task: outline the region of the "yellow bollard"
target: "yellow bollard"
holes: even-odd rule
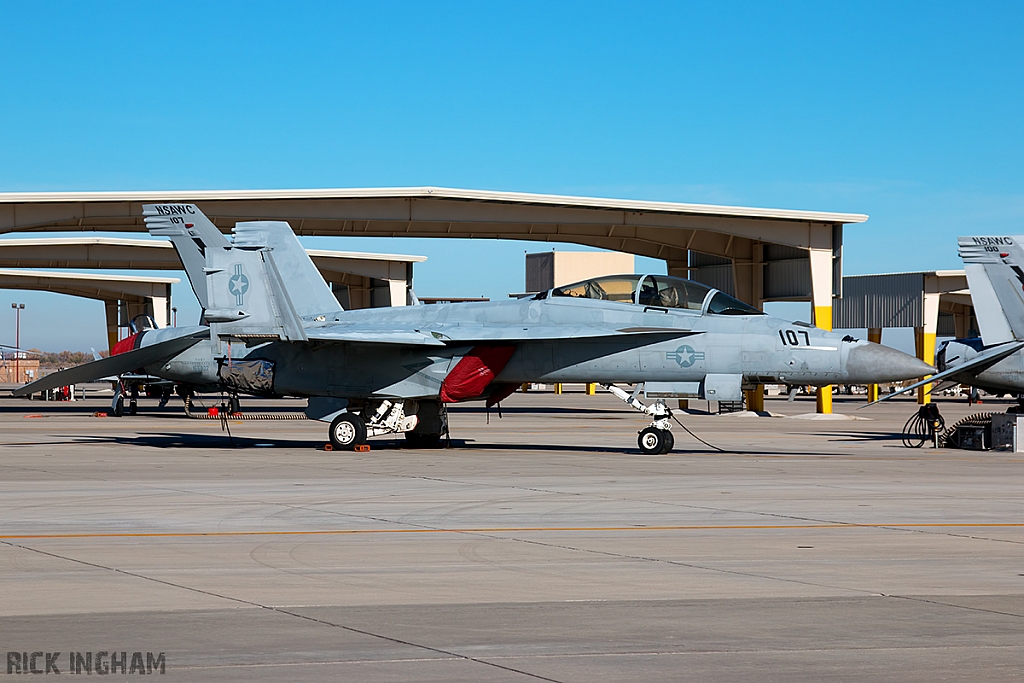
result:
[[[586,394],[591,396],[596,395],[596,391],[597,383],[586,383]]]
[[[932,332],[926,332],[924,328],[915,328],[915,345],[918,358],[930,364],[935,361],[936,334]],[[917,403],[921,405],[927,404],[931,402],[931,396],[932,384],[927,384],[917,389]]]
[[[554,392],[557,396],[563,393],[562,387],[562,383],[556,383],[552,386],[554,386]]]
[[[832,386],[828,385],[823,387],[819,387],[817,391],[816,404],[816,412],[820,414],[830,414],[833,412],[832,399]],[[822,330],[832,331],[832,305],[826,306],[814,306],[814,318],[815,326]]]
[[[521,387],[521,391],[522,393],[526,393],[528,392],[530,388],[530,384],[528,383],[522,383]]]
[[[746,392],[747,406],[747,410],[755,412],[764,412],[764,385],[758,384],[752,389]]]
[[[879,344],[881,343],[882,333],[882,328],[868,328],[868,341]],[[870,403],[879,400],[879,388],[877,384],[868,384],[867,401]]]

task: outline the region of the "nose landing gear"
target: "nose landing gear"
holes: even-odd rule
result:
[[[605,388],[618,398],[637,410],[654,418],[651,424],[639,432],[638,445],[641,451],[646,455],[668,454],[674,446],[674,437],[671,431],[671,411],[663,400],[658,400],[650,405],[646,405],[637,398],[645,385],[639,383],[631,394],[614,385],[606,384]]]

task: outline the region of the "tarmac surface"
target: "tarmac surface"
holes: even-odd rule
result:
[[[188,420],[177,405],[159,411],[148,398],[137,417],[98,418],[106,399],[58,405],[0,397],[0,652],[61,652],[56,665],[66,674],[69,652],[164,652],[167,677],[185,681],[722,681],[912,681],[1021,679],[1024,667],[1024,454],[903,448],[897,434],[917,404],[906,399],[858,411],[862,397],[836,398],[836,412],[865,419],[682,415],[689,429],[726,452],[716,452],[677,429],[674,453],[641,457],[635,439],[646,420],[608,395],[515,394],[497,411],[462,405],[452,410],[452,449],[409,450],[393,439],[375,440],[369,453],[324,452],[327,425],[306,421],[229,421],[230,439],[219,421]],[[813,398],[768,400],[768,410],[792,416],[814,412]],[[1006,410],[1006,402],[970,408],[961,401],[939,401],[948,422],[978,410]],[[247,410],[297,410],[301,403],[248,400]]]

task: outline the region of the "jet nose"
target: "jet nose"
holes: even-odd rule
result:
[[[850,348],[846,363],[846,383],[873,383],[913,379],[936,373],[935,368],[915,357],[892,348],[871,342],[860,342]]]

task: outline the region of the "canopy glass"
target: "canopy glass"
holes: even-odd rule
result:
[[[764,315],[761,311],[726,294],[700,283],[677,277],[658,275],[616,275],[595,278],[555,288],[550,292],[550,296],[584,298],[635,304],[651,307],[682,309],[698,312],[704,311],[707,300],[707,313],[726,315]]]

